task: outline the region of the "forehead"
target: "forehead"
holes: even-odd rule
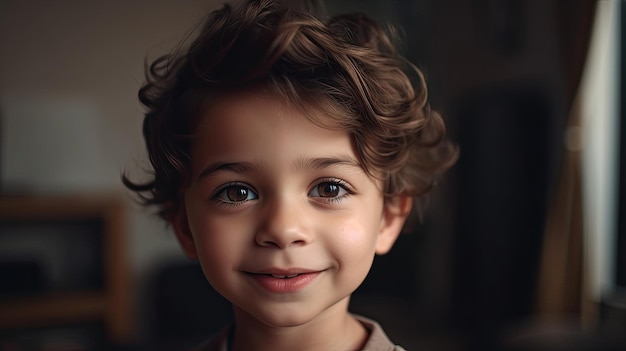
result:
[[[198,114],[192,142],[192,157],[224,161],[219,159],[232,159],[267,158],[269,154],[275,159],[286,159],[292,156],[307,154],[327,155],[335,153],[349,154],[356,159],[350,135],[344,130],[326,128],[312,122],[310,116],[323,121],[326,117],[319,111],[305,111],[266,90],[246,90],[242,91],[215,94],[206,99]]]
[[[216,112],[222,113],[230,109],[234,112],[239,109],[241,104],[253,100],[257,101],[262,99],[273,100],[272,104],[283,110],[288,110],[304,117],[316,125],[326,129],[351,133],[355,130],[355,119],[344,107],[318,92],[304,92],[287,88],[281,85],[264,82],[245,86],[229,87],[220,90],[212,89],[208,91],[197,91],[192,94],[190,100],[191,112],[195,126],[199,123],[207,123],[208,116],[219,117]]]
[[[238,139],[245,138],[261,138],[266,127],[275,128],[282,127],[300,117],[301,112],[264,89],[247,89],[245,90],[215,92],[208,95],[202,101],[201,106],[197,111],[194,135],[196,140],[209,137],[223,139],[227,137]],[[280,132],[276,128],[276,133]]]

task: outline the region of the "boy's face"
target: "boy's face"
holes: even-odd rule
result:
[[[199,120],[191,153],[191,182],[185,193],[184,208],[173,225],[186,254],[199,260],[207,278],[214,288],[233,303],[237,318],[252,318],[270,326],[294,326],[337,313],[345,314],[349,295],[364,281],[376,253],[382,254],[389,250],[401,229],[411,200],[402,199],[402,210],[385,204],[380,183],[367,175],[359,165],[348,133],[323,129],[309,122],[301,111],[287,106],[267,93],[255,91],[224,96],[205,109]]]

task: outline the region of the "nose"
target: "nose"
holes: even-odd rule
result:
[[[266,204],[262,216],[255,238],[257,245],[264,247],[272,247],[282,249],[295,246],[302,246],[306,245],[312,241],[312,233],[308,224],[310,218],[306,215],[306,210],[296,204],[280,200],[276,200]]]

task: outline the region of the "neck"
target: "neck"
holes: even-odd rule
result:
[[[348,299],[333,306],[313,319],[301,325],[282,327],[268,326],[241,310],[235,309],[236,324],[234,336],[231,347],[231,351],[261,351],[270,350],[275,351],[290,350],[352,350],[361,349],[366,343],[368,336],[367,330],[347,311]]]

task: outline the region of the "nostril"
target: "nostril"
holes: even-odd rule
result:
[[[261,246],[270,247],[275,247],[280,248],[281,246],[278,242],[271,240],[264,240],[262,241],[261,242]]]
[[[290,243],[292,244],[289,245],[301,246],[299,245],[304,245],[305,243],[305,241],[303,240],[296,240]]]

